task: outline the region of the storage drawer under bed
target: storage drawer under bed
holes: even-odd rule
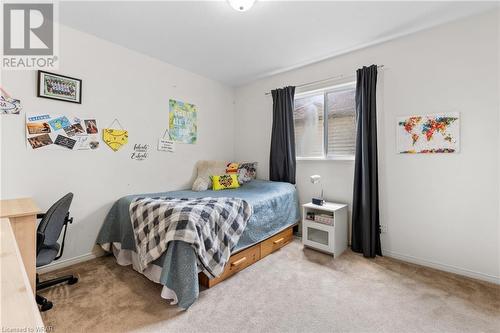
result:
[[[231,256],[225,267],[224,272],[218,277],[214,279],[209,279],[205,274],[201,273],[199,275],[199,279],[201,284],[209,288],[213,286],[226,279],[234,274],[251,265],[260,259],[260,243],[247,249],[241,251]]]
[[[283,231],[260,243],[261,248],[260,249],[261,255],[261,259],[268,255],[284,246],[289,243],[293,240],[293,228],[288,228]]]
[[[293,239],[293,226],[292,226],[259,243],[232,255],[226,265],[223,273],[218,277],[214,279],[210,279],[203,273],[199,273],[199,278],[200,284],[208,288],[212,287],[261,259],[291,242]]]

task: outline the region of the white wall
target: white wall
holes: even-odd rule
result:
[[[44,211],[69,190],[75,194],[71,212],[76,220],[69,230],[63,260],[88,255],[92,250],[98,231],[111,204],[120,197],[129,194],[171,190],[189,187],[195,161],[199,159],[231,159],[233,155],[233,127],[220,124],[233,124],[233,90],[216,82],[175,67],[84,33],[62,26],[60,30],[60,64],[59,73],[83,79],[83,104],[79,105],[36,97],[36,73],[32,71],[2,72],[2,83],[12,95],[22,100],[24,108],[21,116],[2,116],[2,198],[32,196]],[[50,151],[40,152],[28,150],[25,143],[25,113],[39,113],[64,114],[96,117],[100,128],[109,125],[115,117],[129,130],[129,144],[117,152],[113,152],[102,141],[99,151]],[[157,139],[168,125],[168,98],[174,98],[196,104],[198,108],[198,143],[193,145],[177,145],[177,151],[173,154],[156,151]],[[149,143],[153,148],[147,161],[134,161],[130,159],[133,143]]]
[[[260,177],[268,178],[269,149],[272,118],[272,98],[263,94],[273,88],[319,80],[341,74],[348,76],[363,65],[384,64],[386,68],[379,77],[379,167],[381,223],[388,226],[388,233],[382,235],[383,254],[500,283],[498,224],[499,205],[498,170],[499,103],[498,98],[498,18],[495,11],[404,37],[399,39],[255,82],[237,89],[235,123],[237,129],[235,154],[237,160],[256,160],[261,163]],[[461,112],[461,151],[457,155],[396,155],[395,121],[397,116],[440,112]],[[297,181],[301,202],[309,201],[314,189],[308,179],[309,175],[320,174],[325,187],[325,195],[328,200],[352,203],[353,161],[297,161]]]

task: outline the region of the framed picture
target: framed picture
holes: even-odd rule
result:
[[[43,71],[38,71],[38,87],[37,96],[40,97],[64,101],[81,104],[82,96],[82,80],[66,76]]]

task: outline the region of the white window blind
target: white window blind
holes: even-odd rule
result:
[[[323,90],[319,90],[309,93],[298,94],[295,99],[294,119],[295,133],[296,156],[299,158],[320,158],[353,157],[355,152],[356,127],[355,120],[355,83],[331,87]]]
[[[324,153],[324,93],[308,95],[295,99],[294,117],[295,141],[296,156],[305,157],[322,157]]]
[[[356,129],[355,110],[355,87],[347,87],[349,88],[331,91],[326,93],[328,109],[328,139],[327,156],[329,157],[340,156],[353,156],[355,152]]]

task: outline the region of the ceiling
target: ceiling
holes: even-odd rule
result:
[[[66,25],[151,56],[171,64],[224,83],[231,86],[238,86],[263,77],[322,60],[349,51],[490,9],[498,5],[494,2],[390,2],[266,1],[260,0],[251,10],[242,13],[234,10],[224,1],[158,1],[60,2],[60,21]]]

